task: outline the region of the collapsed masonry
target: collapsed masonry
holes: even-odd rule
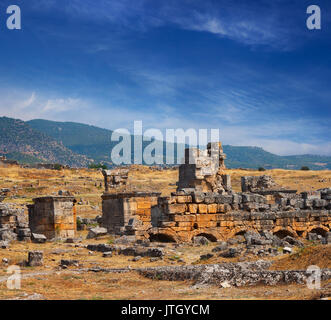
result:
[[[18,240],[23,241],[30,240],[31,232],[29,228],[27,219],[24,212],[24,208],[16,207],[10,204],[0,203],[0,240],[7,241]]]
[[[29,216],[26,215],[24,207],[18,207],[13,204],[5,203],[0,203],[0,240],[9,242],[14,240],[25,241],[36,240],[36,237],[43,235],[48,239],[59,238],[74,238],[77,230],[76,223],[76,211],[75,204],[76,200],[70,196],[47,196],[33,199],[34,204],[28,206],[27,204]]]
[[[185,154],[185,163],[179,167],[179,178],[177,191],[173,193],[168,197],[160,197],[156,194],[140,193],[115,193],[111,194],[106,191],[102,196],[103,202],[102,208],[103,212],[102,222],[109,232],[119,234],[135,235],[137,239],[146,239],[162,241],[186,242],[191,241],[194,236],[203,235],[212,241],[225,240],[249,230],[258,232],[269,231],[281,237],[287,236],[304,237],[311,232],[318,233],[324,236],[331,228],[331,188],[316,191],[297,194],[295,190],[288,190],[278,187],[274,181],[269,176],[251,177],[241,177],[242,192],[232,192],[230,176],[225,174],[224,155],[220,144],[209,144],[206,151],[186,149]]]

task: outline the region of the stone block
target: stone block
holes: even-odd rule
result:
[[[198,207],[198,212],[201,214],[207,214],[208,212],[208,208],[206,204],[199,204]]]
[[[215,214],[217,213],[218,205],[216,204],[208,204],[208,213],[211,214]]]
[[[178,214],[186,212],[186,204],[170,204],[168,207],[168,213],[171,214]]]
[[[198,205],[196,204],[189,204],[188,207],[189,212],[193,214],[196,214],[198,211]]]

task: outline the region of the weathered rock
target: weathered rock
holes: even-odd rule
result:
[[[0,248],[3,249],[8,249],[9,247],[9,243],[11,242],[7,241],[0,241]]]
[[[238,248],[229,248],[227,251],[223,252],[221,252],[219,256],[221,257],[228,258],[233,258],[239,256],[241,253],[242,249]]]
[[[228,247],[228,246],[227,242],[223,241],[221,242],[217,245],[217,246],[212,249],[212,252],[218,252],[226,250]]]
[[[282,240],[287,242],[291,245],[299,247],[304,247],[304,245],[301,241],[294,238],[290,236],[287,236]]]
[[[284,247],[283,249],[283,253],[285,254],[288,253],[292,253],[292,248],[288,247]]]
[[[1,228],[0,231],[0,239],[6,241],[13,241],[17,240],[17,234],[6,228]]]
[[[319,239],[318,235],[317,233],[313,233],[309,232],[307,235],[307,239],[310,241],[318,241]]]
[[[207,260],[213,257],[214,255],[210,253],[208,253],[200,256],[200,260]]]
[[[104,252],[102,256],[106,258],[112,257],[113,253],[112,251],[107,251],[109,252]]]
[[[32,242],[37,243],[45,243],[47,240],[46,236],[45,236],[42,234],[40,234],[32,233],[31,240],[32,238]]]
[[[114,240],[114,243],[117,244],[134,244],[132,243],[136,242],[136,236],[132,235],[134,236],[123,235],[125,236],[122,236]]]
[[[107,235],[107,229],[102,227],[94,227],[96,228],[91,228],[89,231],[88,236],[87,234],[87,239],[97,238],[98,237],[102,236]]]
[[[140,260],[142,257],[140,256],[136,256],[131,260],[135,262]]]
[[[195,236],[193,239],[193,243],[199,245],[205,245],[209,244],[209,240],[206,237],[202,236]]]
[[[114,250],[114,246],[107,244],[88,244],[87,247],[87,249],[91,251],[106,252],[112,251]]]
[[[63,266],[66,267],[73,266],[78,267],[79,265],[79,261],[77,260],[72,260],[62,259],[60,263],[60,266],[63,267]]]
[[[3,264],[8,264],[9,262],[10,261],[6,258],[3,258],[2,261]]]
[[[42,266],[43,264],[43,252],[41,251],[30,251],[28,254],[28,265],[32,267],[37,266]]]

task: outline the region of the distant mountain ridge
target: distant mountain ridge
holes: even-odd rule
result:
[[[58,141],[62,141],[63,145],[75,152],[86,156],[95,160],[96,162],[103,161],[110,163],[110,154],[112,147],[118,142],[111,142],[111,138],[112,131],[85,124],[69,122],[59,122],[37,119],[26,122],[32,127],[37,130],[41,131]],[[259,147],[243,146],[239,146],[223,145],[224,152],[227,154],[226,166],[230,168],[256,168],[263,167],[267,169],[275,168],[294,169],[299,169],[303,166],[307,166],[311,169],[319,170],[324,169],[331,169],[331,156],[308,155],[286,156],[281,156],[270,153]]]
[[[112,148],[119,142],[112,142],[111,137],[112,131],[94,126],[79,123],[69,122],[60,122],[38,119],[25,122],[20,120],[4,117],[0,118],[0,154],[5,154],[8,159],[14,159],[24,163],[46,162],[66,164],[75,167],[85,167],[92,162],[102,162],[108,165],[112,165],[110,156]],[[269,169],[274,168],[295,169],[299,169],[303,166],[307,166],[311,169],[317,170],[326,169],[331,169],[331,157],[314,155],[280,156],[270,153],[259,147],[223,145],[223,149],[227,156],[226,165],[229,168],[250,168],[255,169],[262,167]],[[133,146],[133,135],[130,138]],[[150,142],[145,142],[143,146],[148,145]]]
[[[61,163],[79,167],[87,165],[89,161],[86,156],[76,154],[71,150],[67,148],[60,142],[44,133],[33,128],[28,124],[21,120],[4,117],[0,117],[0,152],[10,158],[14,157],[18,160],[24,162],[42,162]]]

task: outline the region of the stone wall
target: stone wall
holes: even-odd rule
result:
[[[331,189],[315,192],[313,200],[305,193],[293,196],[284,194],[269,195],[265,196],[257,194],[245,193],[234,193],[230,195],[222,195],[215,193],[205,193],[196,191],[191,193],[177,192],[168,197],[159,197],[158,206],[161,214],[156,226],[149,234],[161,234],[175,241],[190,241],[195,235],[204,235],[212,241],[225,240],[241,232],[251,230],[259,232],[266,230],[281,234],[281,233],[294,236],[305,236],[313,230],[322,234],[330,230],[331,224],[331,210],[330,200],[322,199],[331,195]]]
[[[65,238],[74,238],[76,231],[76,217],[75,198],[68,196],[47,196],[33,199],[34,204],[28,206],[29,212],[29,225],[33,233],[41,234],[45,235],[48,240],[56,237]]]
[[[31,236],[31,233],[28,225],[28,221],[25,213],[24,208],[20,208],[16,207],[12,204],[8,204],[0,203],[0,240],[8,241],[12,240],[29,241]]]

